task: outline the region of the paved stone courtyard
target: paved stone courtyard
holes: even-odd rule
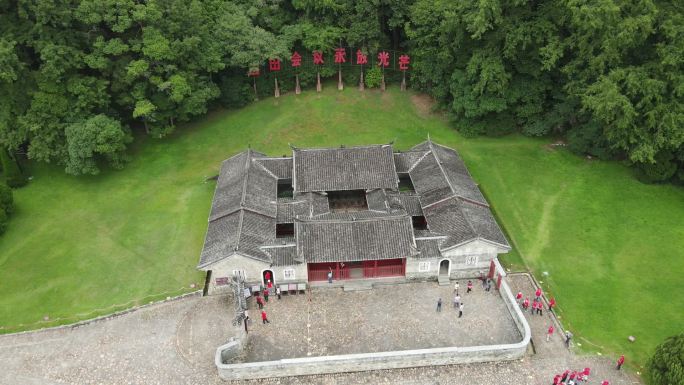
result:
[[[286,358],[389,351],[440,347],[486,345],[519,342],[522,338],[497,290],[486,292],[478,288],[471,293],[465,294],[465,280],[459,290],[464,307],[463,317],[458,319],[458,312],[453,307],[453,286],[439,286],[435,283],[415,283],[379,286],[372,290],[345,292],[340,288],[318,288],[305,295],[286,295],[280,300],[271,295],[264,308],[268,315],[271,324],[262,324],[255,302],[250,299],[250,313],[253,320],[245,361],[265,361]],[[443,301],[442,312],[436,312],[436,300],[441,297]]]
[[[14,335],[0,336],[0,384],[15,385],[92,384],[115,385],[125,384],[146,385],[161,384],[165,385],[228,384],[218,378],[213,362],[215,348],[229,337],[233,331],[230,321],[232,306],[227,297],[202,297],[194,296],[141,309],[122,316],[75,328],[58,329]],[[514,362],[487,363],[404,369],[247,381],[239,384],[318,384],[325,385],[358,384],[436,384],[472,385],[515,384],[544,385],[551,383],[553,375],[567,369],[581,369],[589,365],[594,373],[589,383],[598,383],[605,378],[613,385],[639,384],[639,379],[625,371],[617,372],[613,367],[614,357],[587,356],[574,354],[563,346],[560,334],[555,335],[551,342],[544,341],[546,328],[551,319],[545,311],[544,316],[526,315],[531,325],[536,353]],[[534,290],[527,276],[514,276],[509,279],[512,289],[530,293]],[[420,309],[424,308],[426,320],[434,316],[434,298],[429,298],[423,304],[416,300]],[[464,320],[473,315],[468,313],[470,300],[466,300]],[[452,309],[445,308],[445,320],[454,316]],[[276,326],[276,304],[271,304],[274,313],[272,326]]]

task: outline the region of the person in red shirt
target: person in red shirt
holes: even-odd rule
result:
[[[549,302],[548,310],[551,311],[552,311],[552,308],[555,307],[556,303],[555,298],[551,298]]]
[[[522,292],[518,292],[516,296],[516,301],[521,301],[523,296],[523,293]]]
[[[546,340],[548,343],[550,339],[554,332],[554,328],[553,325],[550,325],[548,329],[547,334]]]
[[[609,382],[605,380],[600,384],[603,385],[609,385]]]
[[[529,300],[528,298],[524,298],[526,299],[524,300],[522,305],[523,309],[525,309],[526,310],[529,306]]]
[[[267,287],[264,291],[264,297],[266,302],[268,302],[269,298],[269,290]]]
[[[561,375],[556,374],[558,375],[554,376],[553,383],[553,385],[559,385],[560,383]]]
[[[266,312],[262,310],[261,314],[262,322],[263,324],[270,323],[270,322],[267,318]]]
[[[272,280],[271,279],[271,273],[270,271],[266,271],[264,274],[264,277],[266,281]]]
[[[272,289],[273,285],[271,281],[269,280],[267,280],[267,287],[268,289]]]
[[[537,312],[541,317],[543,314],[543,305],[541,301],[538,301],[537,304]]]
[[[472,281],[470,280],[468,280],[467,285],[467,293],[470,293],[472,291],[473,285]]]
[[[259,308],[259,309],[263,309],[264,303],[261,297],[259,296],[257,296],[256,299],[257,304]]]
[[[535,293],[536,299],[539,300],[541,299],[542,292],[541,288],[537,288],[536,292]]]
[[[620,370],[622,365],[624,364],[625,359],[624,355],[621,355],[617,361],[617,370]]]

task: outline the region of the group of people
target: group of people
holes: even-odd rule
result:
[[[455,282],[453,293],[454,293],[453,306],[456,311],[457,309],[459,313],[458,318],[461,318],[463,315],[464,304],[461,299],[461,297],[459,293],[460,285],[458,281]],[[468,280],[466,286],[466,294],[471,293],[473,289],[473,284],[472,280]],[[438,298],[436,311],[441,313],[442,307],[442,297]]]
[[[561,374],[557,374],[553,379],[553,385],[573,385],[588,381],[589,376],[591,371],[590,368],[586,368],[582,371],[573,371],[567,370]],[[622,354],[617,361],[617,370],[620,370],[622,365],[624,364],[625,358]],[[601,382],[601,385],[609,385],[609,381],[605,380]]]
[[[531,304],[528,296],[523,301],[523,293],[519,291],[516,296],[516,300],[524,310],[531,309],[531,314],[543,315],[543,311],[544,305],[542,299],[542,292],[541,288],[537,288],[532,304]],[[550,298],[548,306],[548,310],[552,311],[556,304],[555,298]]]
[[[588,381],[591,370],[587,367],[582,371],[573,371],[567,370],[561,374],[555,375],[553,379],[553,385],[573,385]],[[604,381],[601,385],[608,385],[608,381]]]
[[[269,301],[269,296],[274,290],[273,285],[270,279],[270,273],[266,271],[267,277],[266,275],[267,281],[266,286],[263,291],[263,299],[259,292],[254,293],[257,306],[261,313],[262,324],[266,324],[270,322],[266,313],[264,309],[265,303]],[[277,299],[280,300],[281,298],[281,291],[279,287],[275,288],[275,294],[277,295]],[[245,326],[249,318],[248,311],[245,309]]]

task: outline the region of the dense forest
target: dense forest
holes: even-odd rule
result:
[[[410,86],[430,93],[449,114],[457,129],[467,135],[500,135],[512,132],[563,138],[572,151],[605,159],[622,159],[634,165],[640,179],[651,181],[684,182],[684,4],[678,1],[624,0],[461,0],[148,0],[0,0],[0,142],[11,158],[23,153],[32,160],[62,164],[70,174],[94,174],[103,166],[123,167],[134,130],[160,138],[171,132],[177,124],[202,115],[215,106],[237,107],[255,98],[248,72],[272,58],[289,59],[292,52],[329,51],[339,46],[358,47],[369,54],[369,65],[380,48],[406,52],[411,56]],[[327,65],[320,75],[330,78],[337,73],[334,66]],[[303,84],[310,84],[315,74],[301,74]],[[259,87],[272,87],[262,76]]]

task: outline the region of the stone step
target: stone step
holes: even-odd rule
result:
[[[438,284],[439,286],[443,286],[450,285],[450,281],[449,277],[445,276],[438,276]]]

